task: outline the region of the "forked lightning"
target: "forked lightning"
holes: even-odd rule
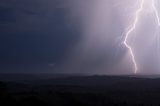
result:
[[[135,57],[132,47],[128,44],[128,39],[133,31],[136,29],[137,23],[138,23],[141,12],[143,12],[145,2],[149,1],[147,0],[141,0],[140,4],[140,8],[138,8],[135,14],[135,18],[133,22],[133,24],[129,30],[128,30],[124,39],[123,43],[129,51],[131,57],[134,67],[134,73],[136,74],[138,70],[138,67]],[[151,4],[152,8],[154,11],[157,21],[158,26],[160,26],[160,19],[158,13],[158,11],[155,5],[155,0],[151,0]]]

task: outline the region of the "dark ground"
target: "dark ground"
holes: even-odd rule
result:
[[[150,78],[127,76],[94,76],[72,75],[55,75],[45,74],[39,75],[19,74],[1,74],[0,77],[1,82],[0,83],[0,106],[160,106],[160,78]]]

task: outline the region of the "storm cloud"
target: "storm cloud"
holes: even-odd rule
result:
[[[125,34],[134,19],[136,10],[139,6],[138,0],[121,0],[123,1],[115,0],[33,0],[0,0],[0,50],[1,48],[0,57],[0,72],[41,72],[64,73],[75,73],[108,74],[128,74],[133,73],[133,64],[125,46],[122,44],[124,39]],[[157,38],[158,32],[156,28],[156,23],[154,14],[150,8],[146,4],[144,11],[141,15],[137,29],[132,34],[133,37],[129,38],[130,44],[134,49],[137,62],[140,68],[140,73],[157,73],[159,69],[159,51],[157,51],[159,38]],[[156,38],[152,37],[156,32]]]

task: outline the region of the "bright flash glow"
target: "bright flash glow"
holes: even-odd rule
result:
[[[134,65],[134,73],[136,74],[138,70],[138,67],[135,57],[132,47],[128,44],[128,39],[130,35],[136,28],[136,26],[139,20],[140,15],[143,10],[145,2],[149,0],[141,0],[140,4],[140,8],[138,8],[135,14],[135,18],[133,22],[133,24],[129,30],[127,32],[125,38],[123,42],[126,47],[127,48],[128,48],[132,61]],[[158,26],[160,26],[160,19],[158,15],[158,11],[155,5],[155,0],[151,0],[151,4],[153,9],[154,10],[157,21]]]
[[[160,26],[160,19],[158,13],[158,11],[155,5],[155,0],[152,0],[152,6],[154,10],[157,20],[158,26]]]

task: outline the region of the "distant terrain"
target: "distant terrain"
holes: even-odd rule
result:
[[[112,106],[160,106],[160,79],[158,75],[150,75],[146,76],[142,75],[136,76],[131,75],[119,76],[114,76],[90,75],[82,75],[56,74],[0,74],[0,106],[57,106]]]

